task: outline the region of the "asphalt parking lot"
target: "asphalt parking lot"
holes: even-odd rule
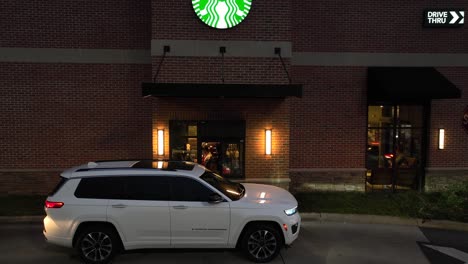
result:
[[[413,264],[426,263],[456,264],[467,262],[468,242],[468,233],[459,231],[452,231],[432,229],[423,229],[413,226],[406,226],[371,224],[354,224],[310,221],[303,224],[299,238],[291,248],[283,250],[280,255],[272,263],[361,263],[409,263]],[[73,250],[62,248],[47,244],[42,237],[42,226],[38,224],[3,224],[0,229],[0,263],[81,263]],[[117,257],[114,263],[210,263],[250,263],[241,253],[234,250],[200,250],[147,250],[131,251]]]

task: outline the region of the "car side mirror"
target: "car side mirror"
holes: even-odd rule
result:
[[[212,204],[216,204],[222,202],[224,200],[220,195],[216,193],[211,193],[213,194],[210,194],[208,198],[208,202]]]

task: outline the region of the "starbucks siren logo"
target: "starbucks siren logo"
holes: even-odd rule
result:
[[[201,20],[206,24],[212,27],[220,29],[224,29],[233,27],[237,25],[242,22],[250,11],[251,5],[252,0],[192,0],[193,7],[196,13]]]

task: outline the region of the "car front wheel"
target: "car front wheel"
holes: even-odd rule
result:
[[[242,248],[244,252],[248,258],[255,262],[262,263],[268,262],[275,258],[279,253],[282,246],[282,241],[279,232],[273,227],[269,225],[256,225],[249,227],[243,238],[242,244]]]

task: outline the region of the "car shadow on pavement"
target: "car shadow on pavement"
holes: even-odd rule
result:
[[[425,245],[435,245],[429,243],[417,242],[421,250],[431,264],[463,264],[464,262],[451,257],[431,248],[430,248]],[[441,245],[436,245],[439,246]]]
[[[422,251],[430,262],[432,264],[457,264],[465,262],[442,253],[434,249],[428,247],[427,245],[437,246],[451,248],[465,252],[468,252],[468,232],[457,231],[451,230],[446,230],[431,228],[419,228],[424,235],[430,242],[428,243],[417,242]]]
[[[151,263],[156,260],[160,263],[213,263],[213,264],[222,262],[223,264],[230,263],[250,263],[240,250],[232,249],[140,249],[136,250],[130,250],[123,252],[115,258],[115,263]],[[271,263],[283,263],[281,262],[277,262],[277,258]]]

